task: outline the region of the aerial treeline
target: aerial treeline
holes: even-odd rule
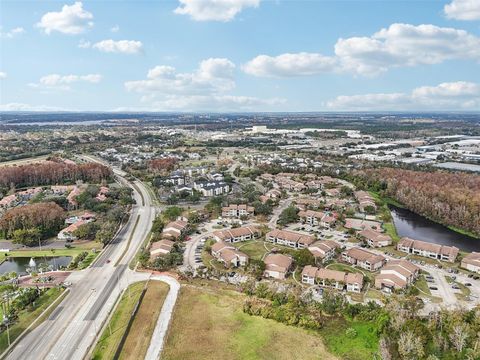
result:
[[[356,176],[355,183],[361,187],[377,191],[400,202],[412,211],[445,225],[465,230],[480,236],[480,176],[464,173],[452,173],[444,171],[423,172],[394,168],[361,169],[353,174]]]
[[[24,187],[42,185],[49,185],[73,183],[79,180],[87,182],[99,183],[103,180],[109,179],[112,175],[112,171],[107,167],[103,165],[95,163],[75,164],[68,164],[61,162],[56,162],[49,161],[39,164],[32,164],[17,166],[0,167],[0,187],[6,188],[11,186],[20,187]]]
[[[6,239],[12,239],[16,242],[29,246],[35,245],[41,240],[54,235],[60,230],[64,222],[66,215],[65,211],[56,203],[50,202],[48,203],[38,203],[14,208],[6,211],[0,219],[0,231]]]
[[[177,159],[172,157],[167,157],[169,158],[159,158],[148,161],[148,168],[152,171],[156,173],[159,172],[166,172],[174,170],[175,166],[176,165],[178,161]]]

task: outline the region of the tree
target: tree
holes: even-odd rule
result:
[[[38,246],[39,242],[42,238],[42,234],[40,230],[37,228],[32,228],[30,229],[18,229],[13,232],[13,237],[12,235],[13,242],[27,246]]]
[[[115,233],[116,228],[116,224],[110,222],[106,222],[96,233],[95,240],[100,242],[104,245],[105,245],[112,240]]]
[[[36,228],[40,231],[42,239],[51,236],[55,235],[62,226],[65,218],[65,212],[61,207],[54,203],[50,202],[51,203],[36,203],[14,208],[6,211],[0,219],[0,231],[3,232],[6,238],[11,238],[15,230],[21,229],[23,230]]]
[[[409,330],[408,331],[401,333],[399,337],[398,344],[398,351],[402,359],[409,360],[416,360],[422,358],[424,354],[424,347],[422,341],[413,331]]]
[[[152,233],[160,233],[162,232],[165,225],[162,215],[157,215],[157,216],[154,220],[152,226],[152,230],[151,228]]]
[[[176,206],[170,206],[165,209],[162,214],[164,219],[169,220],[167,221],[172,221],[181,216],[184,210],[183,209],[183,208]]]
[[[97,224],[93,222],[89,222],[81,225],[73,232],[73,235],[82,240],[91,240],[95,239],[96,235],[100,228],[101,227]]]
[[[315,259],[311,252],[307,249],[305,248],[294,252],[293,257],[295,261],[298,266],[303,267],[307,265],[315,265]]]
[[[462,323],[454,326],[450,334],[450,339],[454,347],[458,352],[462,352],[466,344],[467,340],[469,336],[468,332],[468,328],[466,324]]]
[[[300,211],[295,207],[291,205],[290,206],[284,209],[280,215],[278,220],[278,224],[284,226],[290,223],[297,222],[299,219],[298,212]]]

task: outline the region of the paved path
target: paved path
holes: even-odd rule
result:
[[[179,282],[175,279],[169,276],[161,275],[156,275],[151,277],[151,280],[156,280],[165,282],[171,287],[165,300],[150,342],[150,344],[145,357],[144,360],[158,360],[163,349],[165,338],[171,319],[180,288]]]

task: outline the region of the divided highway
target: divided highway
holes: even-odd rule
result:
[[[49,318],[22,339],[7,357],[7,359],[24,360],[30,359],[35,360],[43,359],[54,360],[83,360],[89,350],[95,343],[96,337],[121,291],[134,281],[147,280],[150,274],[136,273],[130,270],[128,266],[150,231],[155,215],[155,211],[149,192],[141,182],[134,180],[133,193],[136,203],[132,209],[131,215],[127,223],[114,240],[107,246],[94,264],[88,269],[72,273],[68,280],[72,282],[71,291],[53,312]],[[116,176],[122,183],[129,184],[124,177],[125,173],[120,170],[114,170]],[[87,158],[91,161],[96,159]]]

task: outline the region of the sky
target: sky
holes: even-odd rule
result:
[[[118,0],[88,1],[0,0],[0,111],[167,111],[171,112],[308,111],[480,111],[480,0],[364,1],[332,0],[328,1],[218,0],[126,1]]]

